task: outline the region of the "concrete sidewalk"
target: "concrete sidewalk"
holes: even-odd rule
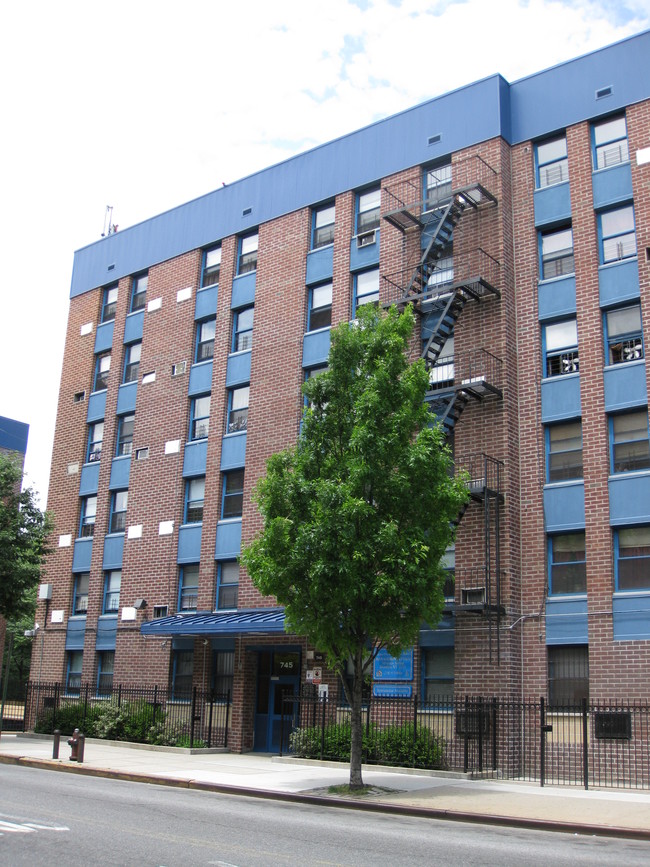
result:
[[[242,754],[184,750],[109,742],[92,739],[86,740],[84,764],[69,762],[70,751],[65,738],[61,738],[60,759],[52,760],[52,737],[3,733],[0,742],[0,762],[144,782],[244,795],[447,819],[650,840],[650,792],[619,790],[592,790],[564,787],[541,787],[512,781],[472,780],[462,775],[364,766],[364,782],[376,790],[372,793],[358,798],[331,796],[327,790],[329,786],[347,783],[350,774],[347,765],[313,762],[254,753]]]

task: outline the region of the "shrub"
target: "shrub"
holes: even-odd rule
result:
[[[153,722],[154,707],[147,703],[124,702],[119,706],[113,701],[102,704],[97,709],[97,716],[94,726],[94,736],[101,738],[143,743],[147,741],[149,732]],[[162,723],[163,712],[159,710],[157,714],[158,722]]]
[[[92,734],[97,713],[97,708],[91,705],[85,706],[83,701],[63,702],[56,710],[48,709],[41,713],[34,724],[34,732],[51,734],[55,728],[59,729],[63,735],[71,735],[76,727],[84,734]]]

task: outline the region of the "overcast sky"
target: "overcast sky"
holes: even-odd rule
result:
[[[0,414],[30,424],[26,465],[27,481],[46,499],[74,251],[101,237],[107,205],[113,205],[113,220],[121,229],[307,149],[454,88],[498,72],[511,81],[650,28],[650,0],[327,0],[251,0],[237,4],[206,0],[127,0],[99,4],[90,0],[9,0],[3,12],[0,39],[1,106],[0,221],[4,281],[0,311]]]

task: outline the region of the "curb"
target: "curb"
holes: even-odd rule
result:
[[[35,758],[27,756],[12,756],[0,754],[0,764],[8,764],[138,783],[143,783],[222,794],[319,806],[429,819],[545,831],[646,841],[650,841],[650,830],[617,826],[605,826],[468,812],[393,804],[385,802],[370,802],[352,798],[347,799],[233,786],[196,780],[111,770],[81,765],[66,764],[56,760]]]

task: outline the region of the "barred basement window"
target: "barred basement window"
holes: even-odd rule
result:
[[[629,711],[619,711],[617,712],[598,712],[594,713],[594,734],[597,739],[627,740],[631,739],[631,715]]]

